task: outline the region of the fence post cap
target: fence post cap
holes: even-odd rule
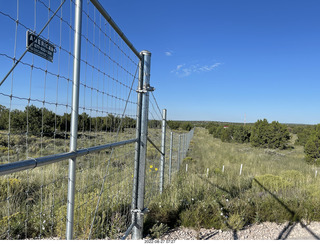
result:
[[[140,55],[151,56],[151,52],[147,51],[148,50],[144,50],[140,52]]]

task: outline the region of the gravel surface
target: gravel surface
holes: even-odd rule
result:
[[[227,230],[223,231],[212,228],[213,229],[206,229],[202,228],[198,231],[194,229],[181,227],[174,229],[170,230],[165,234],[161,236],[160,240],[320,240],[320,222],[311,222],[310,224],[300,223],[295,223],[291,224],[288,222],[281,224],[274,223],[268,222],[264,222],[264,223],[248,226],[241,230],[237,231]],[[45,240],[61,240],[60,238],[56,237],[44,239]],[[131,240],[131,234],[125,239],[127,240]],[[150,240],[150,237],[147,237],[143,240]],[[119,237],[119,239],[123,236],[123,232]],[[25,239],[28,240],[36,240],[34,239]]]
[[[192,229],[180,227],[169,231],[160,238],[162,240],[229,240],[275,240],[279,239],[294,240],[315,240],[320,239],[320,222],[312,222],[307,225],[303,223],[295,223],[291,224],[288,222],[281,224],[274,223],[268,222],[263,223],[251,225],[241,230],[237,231],[228,230],[224,231],[213,229],[201,229],[198,231]]]

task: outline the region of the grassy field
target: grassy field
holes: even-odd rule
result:
[[[110,150],[77,158],[74,229],[74,239],[103,239],[107,238],[116,239],[120,237],[131,223],[131,210],[134,157],[135,153],[134,144],[130,144]],[[0,239],[24,239],[28,238],[39,239],[55,237],[61,239],[65,239],[66,219],[66,211],[68,180],[68,160],[58,163],[0,177]],[[29,136],[23,135],[10,135],[10,147],[3,146],[0,152],[1,163],[11,162],[69,151],[69,138],[55,138]],[[116,136],[116,132],[96,132],[80,133],[78,140],[78,148],[85,148],[135,138],[135,128],[127,128]],[[150,145],[147,152],[146,191],[146,204],[159,193],[159,174],[160,154]],[[161,137],[161,129],[149,129],[149,136],[158,147],[160,147]],[[178,136],[175,136],[174,141],[175,145],[174,152],[176,155]],[[169,146],[170,132],[167,130],[167,149]],[[7,136],[3,131],[2,139],[7,141]],[[100,199],[99,209],[96,211],[98,199]],[[166,173],[166,183],[168,183],[167,172]],[[89,228],[93,222],[93,229]]]
[[[289,150],[275,150],[254,148],[247,144],[224,143],[208,134],[206,129],[197,127],[187,155],[180,167],[180,172],[176,173],[177,167],[178,136],[174,137],[173,176],[171,185],[168,184],[168,169],[166,165],[165,182],[165,191],[159,196],[159,153],[149,145],[147,155],[146,199],[145,204],[150,210],[145,219],[145,234],[149,233],[155,237],[169,228],[177,226],[215,228],[238,230],[249,224],[267,221],[278,222],[303,220],[307,222],[320,220],[320,179],[315,174],[315,168],[304,161],[303,147],[297,146]],[[111,150],[81,157],[77,161],[76,197],[74,234],[75,239],[87,239],[91,233],[91,239],[119,238],[130,224],[130,215],[134,150],[134,144],[115,149],[111,156]],[[66,211],[68,176],[68,161],[6,176],[0,178],[0,239],[23,239],[28,238],[41,239],[51,237],[65,238]],[[3,148],[1,154],[2,162],[41,156],[68,151],[69,138],[56,139],[28,137],[13,135],[11,139],[15,145]],[[79,149],[110,142],[134,138],[134,129],[127,129],[119,134],[118,140],[115,133],[97,133],[81,134],[78,141]],[[160,130],[152,129],[149,135],[156,144],[160,146]],[[169,130],[167,136],[167,152],[169,145]],[[100,197],[100,205],[96,212],[96,206]],[[295,139],[293,134],[291,142],[293,146]],[[89,228],[93,222],[92,232]]]
[[[93,223],[91,238],[116,238],[120,233],[125,231],[130,221],[130,214],[134,152],[134,143],[114,149],[112,155],[110,150],[77,158],[75,200],[74,235],[76,239],[88,239],[91,225]],[[5,176],[0,177],[0,239],[22,239],[29,238],[40,239],[52,237],[65,238],[66,220],[66,211],[68,180],[68,160],[54,164]],[[0,154],[3,163],[9,161],[22,160],[28,158],[32,158],[64,152],[69,150],[69,138],[43,138],[31,136],[27,138],[23,135],[11,135],[12,146]],[[128,129],[124,132],[119,134],[120,138],[116,139],[116,133],[94,133],[80,134],[78,141],[78,147],[83,148],[110,143],[110,142],[131,139],[135,136],[135,129]],[[97,202],[100,197],[100,204],[96,213]]]
[[[238,230],[249,224],[267,221],[276,222],[292,221],[293,222],[302,220],[307,222],[320,220],[320,179],[316,176],[314,167],[306,163],[304,159],[303,147],[297,146],[289,150],[275,150],[254,148],[247,144],[224,143],[208,134],[207,129],[197,128],[187,156],[183,161],[182,170],[171,186],[167,188],[163,195],[150,204],[150,211],[146,221],[146,231],[151,230],[150,234],[154,236],[158,235],[169,227],[181,226],[197,228],[203,227],[208,228],[229,229]],[[296,139],[292,137],[291,144]],[[240,175],[241,164],[242,170]]]

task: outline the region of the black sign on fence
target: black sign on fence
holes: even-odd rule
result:
[[[28,50],[28,51],[41,57],[51,62],[53,62],[53,55],[56,51],[55,46],[48,41],[43,39],[39,37],[36,36],[38,35],[28,30],[27,33],[26,37],[27,39],[26,43]]]

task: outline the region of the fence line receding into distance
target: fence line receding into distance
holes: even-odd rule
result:
[[[133,239],[142,239],[143,216],[147,211],[148,203],[166,187],[170,185],[171,179],[177,172],[186,153],[193,134],[193,130],[188,133],[174,132],[167,126],[164,112],[160,108],[150,86],[150,68],[151,54],[147,51],[138,52],[98,1],[66,0],[17,0],[0,6],[0,21],[3,27],[2,36],[3,44],[0,48],[0,60],[2,69],[0,71],[0,159],[0,239],[42,239],[46,238],[71,239],[85,239],[126,238],[131,232]],[[27,33],[32,33],[33,43],[26,47]],[[50,53],[49,47],[54,47]]]

